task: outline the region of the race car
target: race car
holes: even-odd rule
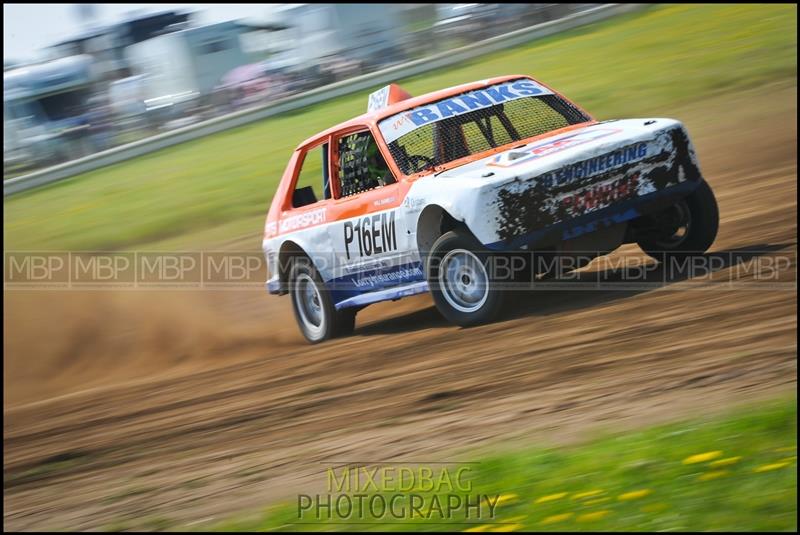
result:
[[[394,83],[370,95],[367,113],[317,134],[300,144],[291,156],[269,210],[264,231],[263,247],[268,267],[267,290],[273,294],[289,294],[300,331],[313,344],[353,332],[356,312],[370,304],[430,291],[440,313],[455,325],[468,326],[492,321],[502,309],[512,281],[543,275],[529,259],[522,263],[523,269],[496,269],[514,255],[569,257],[576,251],[594,251],[588,259],[611,252],[624,243],[637,243],[646,253],[661,261],[705,253],[716,238],[719,216],[714,194],[701,174],[693,145],[683,124],[674,119],[654,118],[599,121],[545,84],[525,75],[510,75],[464,84],[414,98]]]

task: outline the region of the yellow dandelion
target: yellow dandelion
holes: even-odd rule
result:
[[[490,529],[491,525],[481,525],[473,527],[464,530],[464,532],[485,532],[489,527]]]
[[[792,456],[780,460],[779,462],[786,462],[788,463],[795,462],[797,458],[796,456]]]
[[[517,494],[512,493],[508,493],[506,494],[502,494],[498,496],[496,503],[496,505],[499,505],[503,503],[516,501],[518,498]]]
[[[714,467],[720,467],[729,466],[737,463],[741,460],[741,456],[735,456],[737,457],[732,457],[721,459],[716,460],[709,463],[709,466]]]
[[[642,489],[638,490],[632,491],[624,493],[618,496],[618,501],[626,501],[640,499],[649,495],[652,491],[649,489]]]
[[[590,497],[596,496],[601,494],[605,492],[604,490],[600,489],[594,489],[596,490],[591,490],[573,494],[573,499],[577,500]]]
[[[574,515],[571,511],[567,513],[552,515],[547,517],[539,523],[545,525],[547,524],[551,524],[566,521]]]
[[[754,472],[760,473],[761,472],[766,472],[775,470],[789,466],[790,463],[786,462],[771,463],[773,464],[762,465],[754,469]]]
[[[715,471],[712,471],[699,475],[697,479],[700,481],[707,481],[712,480],[728,475],[730,471],[724,470],[719,470]]]
[[[606,497],[601,497],[595,499],[587,500],[587,501],[583,503],[587,506],[591,506],[596,505],[610,501],[610,498]]]
[[[560,492],[562,493],[557,493],[540,497],[534,503],[544,503],[557,500],[566,497],[568,493],[566,492]]]
[[[607,516],[611,512],[608,510],[600,510],[602,511],[597,511],[580,515],[576,519],[577,522],[589,522],[601,520]]]
[[[719,457],[722,456],[723,451],[712,451],[693,455],[688,457],[683,460],[683,464],[692,464],[710,461]]]
[[[510,532],[519,530],[523,528],[522,524],[510,524],[506,525],[501,525],[489,530],[491,532]]]

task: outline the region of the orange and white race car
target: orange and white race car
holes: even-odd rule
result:
[[[413,98],[394,83],[370,95],[367,113],[316,135],[300,144],[290,159],[267,216],[263,244],[268,266],[267,290],[275,294],[290,294],[299,328],[310,342],[318,342],[353,331],[356,311],[372,303],[431,291],[437,308],[451,322],[464,326],[490,321],[500,310],[506,294],[503,283],[518,278],[514,269],[498,270],[495,262],[517,252],[547,252],[556,256],[574,251],[596,251],[595,256],[609,253],[624,243],[637,242],[645,252],[661,260],[706,252],[716,237],[719,216],[714,195],[702,177],[689,136],[680,121],[662,118],[595,121],[588,113],[547,86],[527,76],[515,75],[478,81]]]

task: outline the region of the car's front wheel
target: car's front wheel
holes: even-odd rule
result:
[[[318,343],[334,337],[348,335],[352,333],[355,323],[355,309],[345,309],[337,311],[329,292],[316,269],[307,257],[298,257],[293,260],[289,277],[289,291],[296,320],[302,334],[310,343]]]
[[[719,224],[719,215],[718,206],[713,192],[707,182],[703,181],[690,195],[658,213],[648,216],[637,222],[637,242],[644,252],[655,259],[663,262],[671,258],[681,259],[705,253],[712,245],[716,237]]]
[[[501,310],[504,294],[498,285],[492,263],[492,255],[471,237],[465,233],[457,231],[450,231],[441,236],[434,244],[429,255],[426,268],[429,287],[438,310],[449,322],[462,326],[469,326],[488,322],[494,319]]]

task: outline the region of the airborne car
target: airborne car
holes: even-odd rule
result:
[[[637,243],[648,254],[660,260],[704,253],[716,238],[719,211],[712,191],[701,175],[689,136],[681,122],[663,118],[598,121],[565,97],[530,77],[518,75],[482,80],[413,98],[394,83],[370,95],[367,113],[313,136],[298,146],[288,164],[267,215],[263,244],[269,271],[266,289],[273,294],[290,294],[297,322],[304,336],[313,343],[353,331],[356,311],[369,304],[430,291],[439,311],[451,322],[464,326],[490,321],[500,311],[505,295],[503,278],[490,262],[516,252],[543,251],[553,255],[589,250],[605,255],[625,243]]]

